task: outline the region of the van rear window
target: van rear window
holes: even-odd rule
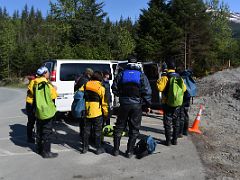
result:
[[[155,80],[159,78],[159,75],[158,68],[157,64],[144,64],[143,67],[144,72],[149,80]]]
[[[92,71],[98,71],[103,72],[105,70],[109,70],[107,71],[111,72],[110,68],[110,64],[98,64],[80,63],[62,63],[60,69],[60,80],[63,81],[74,81],[77,76],[84,73],[86,68],[90,68],[94,70]]]

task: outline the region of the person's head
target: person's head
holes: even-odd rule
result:
[[[102,73],[99,71],[95,71],[91,77],[91,81],[92,80],[100,81],[100,83],[103,79]]]
[[[167,71],[168,69],[166,62],[163,62],[162,67],[162,71]]]
[[[108,80],[109,80],[110,76],[110,72],[108,70],[104,70],[103,73],[103,79]]]
[[[176,69],[175,60],[173,57],[168,57],[166,62],[168,70],[169,69]]]
[[[93,74],[93,70],[90,68],[86,68],[85,73],[85,75],[89,77],[90,79]]]
[[[131,55],[129,55],[127,59],[128,61],[128,63],[137,63],[137,58],[135,56]]]
[[[48,68],[44,66],[43,66],[41,67],[37,70],[36,75],[39,77],[46,77],[44,78],[49,79],[49,74],[50,76]]]

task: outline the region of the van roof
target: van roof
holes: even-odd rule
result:
[[[44,61],[47,62],[51,61],[55,62],[68,63],[80,63],[78,62],[87,63],[97,63],[101,64],[112,63],[118,63],[120,62],[125,63],[128,61],[126,60],[121,60],[123,61],[117,60],[93,60],[89,59],[91,60],[81,59],[52,59]]]

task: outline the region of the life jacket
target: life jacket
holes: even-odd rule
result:
[[[133,70],[127,69],[128,70],[124,70],[122,76],[120,83],[121,85],[120,92],[121,96],[134,97],[139,97],[141,96],[140,92],[141,82],[141,72],[137,70]]]
[[[85,88],[85,95],[84,95],[86,103],[87,102],[99,102],[99,105],[101,105],[101,100],[100,96],[101,92],[101,87],[102,87],[100,83],[97,81],[88,81]]]

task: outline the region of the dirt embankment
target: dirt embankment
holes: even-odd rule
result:
[[[197,82],[198,86],[198,93],[199,97],[195,98],[190,110],[190,114],[191,120],[194,120],[199,109],[199,105],[203,104],[205,108],[201,117],[200,128],[204,134],[200,135],[193,135],[192,138],[198,150],[202,160],[206,168],[207,179],[240,179],[240,68],[237,69],[225,70],[203,78]]]

